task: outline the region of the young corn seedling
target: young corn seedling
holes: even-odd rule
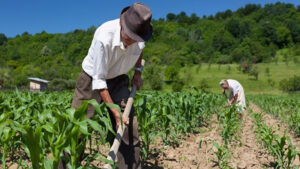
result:
[[[156,120],[157,118],[155,114],[151,116],[151,111],[148,110],[151,110],[146,108],[146,103],[147,105],[146,99],[138,95],[137,95],[135,99],[135,104],[136,110],[139,126],[139,131],[141,135],[142,139],[142,159],[145,160],[147,159],[151,152],[150,151],[150,144],[153,139],[155,135],[156,134],[151,134],[156,123]]]
[[[284,134],[282,137],[276,134],[275,133],[272,129],[262,122],[262,115],[257,113],[252,113],[254,114],[255,122],[257,126],[256,133],[262,141],[263,142],[265,147],[267,148],[271,155],[275,157],[276,163],[276,168],[282,168],[286,169],[293,168],[292,164],[296,157],[300,155],[300,153],[296,151],[295,146],[293,146],[289,137]]]
[[[213,142],[213,146],[216,148],[216,152],[215,153],[217,157],[217,162],[219,167],[223,169],[230,169],[230,165],[229,167],[228,162],[227,160],[229,156],[228,148],[227,145],[220,145],[216,142]]]
[[[225,144],[229,144],[234,138],[237,138],[236,134],[240,127],[240,123],[241,123],[240,119],[238,117],[236,108],[238,108],[234,105],[228,109],[225,110],[224,114],[221,114],[220,116],[221,126],[223,130],[222,131],[221,135]]]

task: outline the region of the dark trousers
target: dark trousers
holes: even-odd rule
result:
[[[121,144],[117,156],[118,168],[123,169],[141,169],[140,152],[140,143],[138,131],[138,126],[137,119],[134,113],[134,109],[133,106],[129,116],[130,120],[129,126],[125,129]],[[75,87],[75,91],[72,104],[72,108],[78,108],[81,104],[83,100],[96,99],[99,104],[101,101],[99,90],[92,90],[92,78],[83,71],[82,71],[78,79]],[[130,92],[128,88],[129,86],[129,79],[127,75],[121,75],[112,79],[108,79],[107,82],[108,90],[112,99],[115,104],[119,105],[123,113],[125,108]],[[93,118],[95,112],[93,106],[89,105],[87,114],[87,118]],[[67,167],[63,160],[60,160],[59,169],[63,169]],[[111,121],[116,132],[115,124],[116,124],[113,116],[110,111]]]

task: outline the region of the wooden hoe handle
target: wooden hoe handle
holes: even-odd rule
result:
[[[110,149],[109,153],[107,157],[107,160],[114,161],[116,157],[116,155],[120,146],[123,134],[126,126],[122,123],[118,128],[117,131],[116,136],[113,143],[112,147]],[[137,88],[136,85],[133,84],[132,90],[129,98],[128,99],[125,109],[123,113],[123,118],[128,118],[131,110],[134,99],[134,97],[136,93]],[[104,167],[104,169],[112,169],[112,167],[110,164],[106,164]],[[142,61],[142,65],[143,67],[145,62],[143,59]]]

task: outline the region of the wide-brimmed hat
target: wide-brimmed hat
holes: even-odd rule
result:
[[[141,3],[136,2],[131,6],[126,7],[122,10],[120,20],[121,25],[124,32],[132,39],[138,42],[144,42],[149,40],[152,35],[152,25],[151,23],[152,13],[149,7]]]

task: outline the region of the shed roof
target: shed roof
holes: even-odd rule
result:
[[[27,79],[34,81],[45,83],[49,83],[50,81],[38,78],[30,77]]]

